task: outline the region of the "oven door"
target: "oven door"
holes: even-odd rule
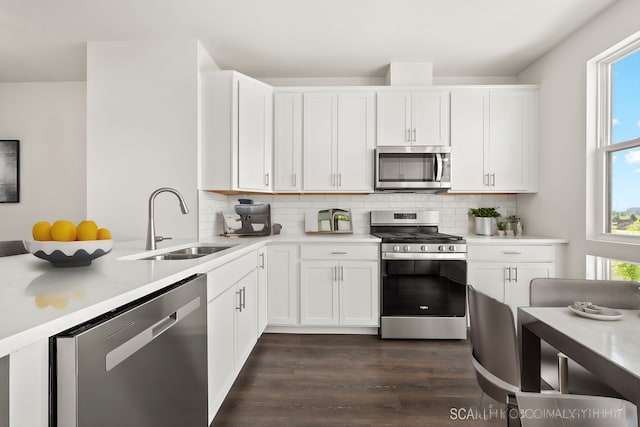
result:
[[[385,260],[381,264],[382,274],[382,316],[417,317],[464,317],[466,312],[466,297],[467,265],[466,260]]]

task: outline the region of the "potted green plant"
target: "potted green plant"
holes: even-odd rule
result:
[[[497,234],[502,237],[503,235],[504,237],[507,227],[507,222],[505,221],[498,221],[497,224]]]
[[[501,217],[500,211],[499,213],[496,207],[482,207],[480,208],[471,208],[469,211],[470,215],[475,216],[475,230],[476,234],[481,235],[493,235],[494,230],[495,218]]]

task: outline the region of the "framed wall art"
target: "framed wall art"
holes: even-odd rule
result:
[[[0,203],[19,203],[19,140],[0,140]]]

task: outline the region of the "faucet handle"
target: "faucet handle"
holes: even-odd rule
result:
[[[160,242],[164,240],[168,240],[172,239],[172,237],[156,236],[155,237],[155,243]]]

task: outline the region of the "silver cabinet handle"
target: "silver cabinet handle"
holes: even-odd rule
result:
[[[260,267],[261,269],[265,269],[265,255],[264,253],[260,253],[259,255],[261,260]]]
[[[242,290],[238,290],[240,291],[236,291],[235,294],[238,295],[238,305],[236,308],[237,311],[242,312]]]
[[[511,267],[505,267],[504,272],[505,270],[505,280],[509,282],[511,282]]]
[[[485,186],[489,186],[490,185],[489,182],[490,182],[489,179],[489,174],[484,174],[483,177],[483,182]]]
[[[513,281],[517,282],[518,280],[518,269],[517,267],[513,267],[513,268],[515,272]]]
[[[265,176],[265,186],[268,186],[269,184],[269,173],[266,173]]]
[[[416,128],[413,128],[413,142],[416,142],[417,134]]]
[[[495,173],[491,173],[491,184],[489,185],[494,186],[495,186]]]
[[[341,179],[341,173],[338,173],[338,185],[339,187],[342,186]]]
[[[336,175],[337,174],[333,173],[331,175],[331,186],[335,186],[336,184]]]
[[[518,251],[502,251],[503,254],[508,255],[521,255],[522,253]]]
[[[295,174],[293,174],[292,179],[292,183],[295,188],[297,185],[297,175]]]
[[[342,266],[340,266],[340,281],[344,282],[344,267]]]
[[[106,371],[110,371],[125,360],[140,350],[159,336],[182,320],[202,305],[199,297],[192,300],[181,307],[173,313],[157,322],[112,350],[105,355],[105,361]]]
[[[410,128],[406,130],[406,136],[405,140],[408,142],[411,142],[411,130]]]
[[[338,281],[337,280],[337,266],[334,266],[332,269],[332,282]]]
[[[329,252],[333,255],[345,255],[349,253],[345,251],[331,251],[333,252]]]

